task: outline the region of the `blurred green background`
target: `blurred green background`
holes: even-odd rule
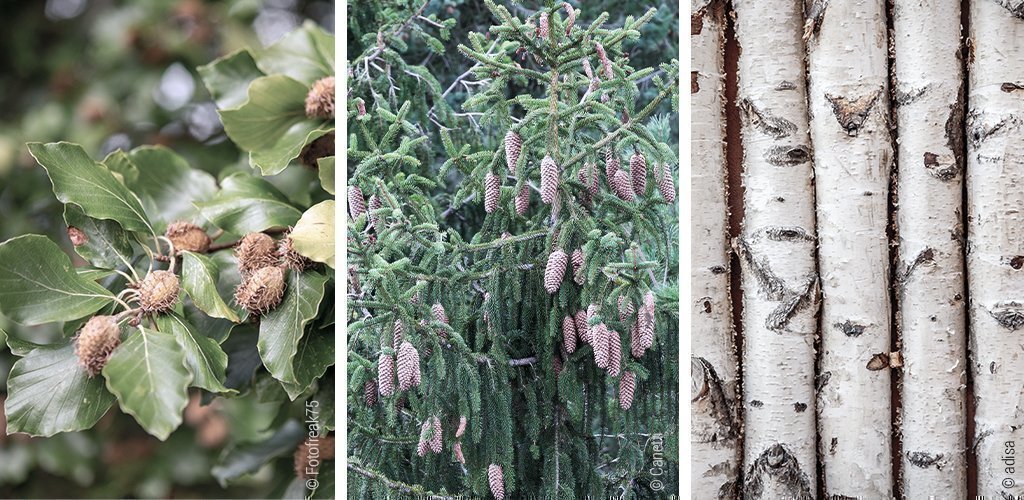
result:
[[[69,141],[79,143],[98,160],[117,148],[126,150],[145,144],[161,144],[173,148],[197,167],[216,173],[229,169],[248,168],[244,156],[225,136],[214,105],[194,69],[236,49],[267,46],[309,19],[334,32],[335,4],[330,1],[278,0],[243,0],[224,2],[197,0],[52,0],[2,1],[0,9],[0,241],[26,233],[45,234],[71,252],[61,211],[44,170],[28,155],[25,142]],[[185,425],[164,443],[148,435],[129,416],[113,409],[91,430],[42,439],[0,432],[0,498],[258,498],[276,495],[272,487],[293,474],[290,460],[281,460],[223,488],[210,473],[229,443],[257,442],[269,437],[278,405],[263,403],[251,395],[200,407],[197,395],[186,410]],[[0,317],[0,403],[6,398],[6,379],[15,359],[6,347],[6,334],[42,344],[61,335],[56,325],[27,328]],[[0,430],[6,429],[6,420],[0,410]]]

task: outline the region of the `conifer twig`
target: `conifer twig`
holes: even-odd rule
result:
[[[428,491],[421,485],[415,485],[403,483],[389,478],[378,472],[365,468],[361,467],[350,462],[346,467],[351,471],[373,480],[380,482],[392,489],[398,490],[411,495],[415,495],[419,498],[424,498],[434,500],[456,500],[456,497],[441,495]]]

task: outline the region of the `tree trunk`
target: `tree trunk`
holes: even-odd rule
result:
[[[969,58],[969,111],[966,128],[968,144],[967,170],[968,222],[968,267],[972,361],[975,396],[975,446],[978,476],[978,495],[1008,498],[1024,495],[1024,477],[1019,473],[1024,440],[1024,351],[1021,347],[1024,330],[1024,198],[1024,3],[1020,0],[978,0],[970,2],[970,35],[973,50]],[[1014,460],[1018,474],[1007,471]]]
[[[886,498],[892,496],[890,375],[888,357],[890,349],[890,285],[887,231],[889,179],[893,154],[888,124],[889,120],[885,0],[838,2],[814,1],[809,4],[805,34],[808,39],[811,134],[814,146],[822,299],[822,342],[818,395],[820,448],[826,497],[836,495],[864,498]]]
[[[736,35],[739,46],[737,104],[740,110],[743,151],[744,218],[740,236],[733,242],[742,267],[743,303],[744,497],[749,498],[813,498],[816,491],[814,364],[819,290],[815,259],[816,242],[813,177],[810,143],[800,1],[787,0],[735,0]]]
[[[903,366],[901,430],[902,440],[902,490],[906,498],[966,498],[966,419],[964,403],[966,383],[966,343],[962,230],[963,108],[963,73],[960,52],[960,0],[937,0],[924,4],[916,0],[895,0],[893,7],[894,65],[894,103],[899,137],[897,185],[900,193],[897,214],[899,253],[894,290],[898,297]]]
[[[734,341],[729,283],[728,220],[723,106],[724,76],[723,46],[725,25],[723,1],[702,1],[694,4],[691,20],[692,60],[691,84],[692,206],[691,228],[693,243],[691,286],[693,314],[692,335],[691,435],[692,453],[692,495],[701,498],[735,498],[739,468],[740,427],[736,408],[738,364]]]

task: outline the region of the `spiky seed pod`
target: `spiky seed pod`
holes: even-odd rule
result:
[[[461,464],[465,465],[465,459],[462,450],[461,446],[461,442],[456,442],[453,446],[453,450],[456,460]]]
[[[589,181],[585,183],[591,196],[596,196],[599,190],[599,177],[597,165],[593,163],[588,163],[585,167],[589,175]]]
[[[645,156],[639,152],[635,152],[630,158],[630,170],[632,181],[633,191],[638,195],[644,193],[647,185],[647,164]]]
[[[370,225],[380,232],[377,223],[379,222],[377,217],[372,213],[376,210],[380,209],[382,205],[380,198],[375,194],[369,198],[368,205],[368,221]]]
[[[364,384],[364,402],[367,407],[371,407],[375,406],[377,402],[377,398],[378,390],[376,381],[372,379],[368,379]]]
[[[549,17],[547,12],[542,12],[539,18],[538,35],[542,38],[548,39],[550,34],[549,21]]]
[[[639,334],[637,326],[637,322],[633,322],[630,327],[630,343],[631,355],[635,358],[639,359],[643,354],[645,349],[641,347],[638,338]]]
[[[587,321],[587,314],[585,310],[580,310],[575,313],[574,319],[575,321],[576,331],[581,341],[585,343],[590,343],[590,337],[589,332],[590,328]]]
[[[620,160],[611,148],[605,149],[605,166],[606,180],[611,187],[612,185],[615,174],[620,168]]]
[[[586,279],[585,266],[584,268],[585,262],[584,255],[581,249],[577,248],[572,254],[570,258],[572,266],[574,281],[579,285],[583,285]]]
[[[435,416],[432,420],[433,434],[430,443],[431,451],[436,454],[441,453],[443,441],[442,440],[442,426],[439,418]]]
[[[366,202],[363,194],[361,190],[358,186],[350,186],[348,190],[348,195],[349,213],[353,220],[357,218],[366,211]]]
[[[666,163],[660,167],[661,172],[657,177],[657,181],[656,185],[660,193],[667,203],[672,203],[675,201],[676,191],[672,170]]]
[[[563,319],[562,325],[563,343],[565,349],[568,354],[571,354],[575,351],[577,343],[577,336],[574,319],[571,315],[566,315]]]
[[[558,355],[552,355],[552,363],[556,376],[562,372],[563,368],[562,362]]]
[[[186,221],[177,221],[169,224],[165,232],[165,236],[170,240],[173,245],[176,252],[188,251],[192,252],[203,253],[207,252],[212,242],[211,239],[203,229],[196,225]]]
[[[605,50],[601,44],[595,41],[595,48],[602,65],[606,77],[609,81],[614,78],[611,61],[607,56]]]
[[[576,12],[569,3],[564,3],[563,6],[567,13],[566,30],[566,36],[568,36],[573,26],[574,26],[577,14]]]
[[[299,253],[295,250],[293,241],[289,235],[277,242],[277,255],[283,265],[287,268],[297,272],[301,272],[309,268],[313,265],[313,261]]]
[[[491,491],[496,500],[503,500],[505,495],[503,480],[503,470],[501,466],[496,464],[490,464],[488,468],[488,480]]]
[[[622,170],[616,171],[612,180],[612,189],[619,198],[625,201],[633,201],[635,198],[630,177],[626,172]]]
[[[583,57],[582,64],[585,74],[589,80],[593,81],[595,78],[589,59]]]
[[[618,377],[621,371],[622,352],[620,335],[617,331],[608,329],[607,333],[608,349],[608,368],[607,366],[608,375],[612,377]]]
[[[84,369],[90,378],[100,373],[112,353],[120,345],[120,329],[112,316],[94,316],[79,330],[75,344],[75,352],[79,359],[79,363]]]
[[[357,98],[356,101],[357,109],[358,113],[358,117],[362,117],[365,116],[366,112],[365,101],[361,98]]]
[[[590,165],[584,165],[577,173],[577,180],[587,188],[582,194],[580,198],[580,202],[584,205],[589,207],[592,201],[592,196],[589,191],[587,170]]]
[[[624,371],[619,382],[619,400],[620,408],[627,411],[631,406],[633,401],[636,383],[636,378],[634,373],[630,371]]]
[[[392,347],[397,350],[401,344],[403,337],[403,324],[400,319],[396,319],[393,325],[393,338]]]
[[[158,270],[150,273],[138,284],[140,308],[147,313],[162,313],[172,308],[177,301],[180,289],[179,279],[173,272]]]
[[[283,268],[273,266],[258,269],[242,281],[236,290],[235,301],[251,313],[255,315],[260,315],[270,311],[277,307],[283,299],[285,288],[285,272]]]
[[[549,154],[541,161],[541,198],[543,203],[550,204],[555,198],[559,183],[559,178],[558,167]]]
[[[514,199],[514,206],[515,210],[518,215],[525,215],[529,207],[530,197],[530,190],[528,186],[524,184]]]
[[[394,395],[394,390],[395,368],[394,359],[389,355],[381,353],[378,359],[378,376],[377,385],[381,396],[388,397]]]
[[[547,262],[544,275],[544,287],[549,294],[554,294],[559,288],[564,276],[568,259],[564,251],[557,247],[549,256]]]
[[[504,145],[505,149],[506,165],[511,174],[515,174],[517,163],[521,153],[522,145],[522,141],[519,135],[515,132],[510,130],[506,133]]]
[[[399,390],[404,391],[419,385],[420,370],[419,355],[417,350],[407,341],[403,341],[399,348],[398,353],[397,366],[399,386]]]
[[[638,318],[638,344],[643,351],[653,345],[655,325],[655,302],[653,292],[647,292],[644,299],[644,303],[641,309],[641,313]]]
[[[436,303],[431,306],[431,311],[433,316],[436,321],[446,324],[450,324],[444,308],[442,304]]]
[[[598,367],[603,369],[608,368],[610,355],[609,349],[608,334],[609,330],[603,322],[593,327],[591,337],[591,344],[594,349],[595,362]]]
[[[333,119],[335,116],[335,76],[328,76],[315,81],[309,91],[305,100],[305,110],[307,117],[325,119]]]
[[[466,416],[460,416],[459,423],[455,435],[456,438],[460,438],[464,435],[468,422]]]
[[[428,443],[429,441],[428,436],[431,429],[430,421],[429,419],[421,424],[421,431],[418,442],[417,447],[417,455],[423,458],[426,454],[428,449]]]
[[[488,172],[485,177],[484,188],[485,186],[484,204],[486,213],[492,213],[497,209],[500,196],[501,181],[497,176],[490,172]]]
[[[273,238],[266,234],[259,232],[247,233],[239,242],[235,249],[235,253],[238,264],[239,270],[243,277],[247,276],[256,270],[265,267],[276,265],[278,257],[276,243]]]
[[[618,301],[618,309],[620,320],[621,322],[625,322],[635,311],[634,305],[624,296],[619,296]]]

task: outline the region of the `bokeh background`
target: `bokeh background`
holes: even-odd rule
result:
[[[334,33],[335,2],[296,0],[243,0],[219,2],[200,0],[153,0],[131,1],[95,0],[5,0],[0,3],[0,241],[26,233],[45,234],[73,254],[62,217],[62,206],[54,197],[47,176],[26,151],[25,142],[68,141],[78,143],[97,159],[118,148],[127,150],[145,144],[167,144],[194,165],[216,174],[232,169],[249,169],[245,157],[225,136],[213,103],[195,68],[240,48],[267,46],[309,19]],[[293,474],[288,458],[222,486],[213,473],[233,445],[263,441],[269,437],[277,405],[259,402],[258,394],[200,406],[197,395],[186,410],[185,424],[164,443],[148,435],[130,417],[113,408],[93,429],[43,439],[5,433],[6,421],[0,407],[0,498],[259,498],[281,495],[273,490]],[[16,359],[6,347],[6,334],[42,344],[61,335],[56,326],[24,328],[0,316],[0,403],[6,398],[6,378]],[[271,179],[287,193],[307,186],[290,174]]]

